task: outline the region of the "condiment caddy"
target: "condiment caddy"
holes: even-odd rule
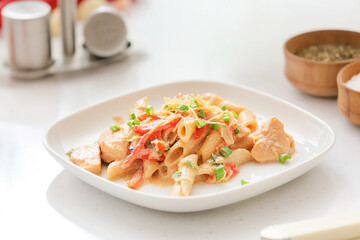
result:
[[[13,2],[5,6],[2,11],[3,21],[3,34],[8,52],[6,63],[8,72],[12,77],[26,79],[33,79],[43,77],[49,75],[73,72],[101,66],[114,62],[120,61],[130,54],[131,50],[131,44],[127,39],[127,33],[126,26],[118,11],[109,6],[102,6],[92,12],[84,24],[84,41],[76,36],[76,25],[75,21],[76,5],[76,1],[70,0],[59,0],[59,4],[61,16],[61,33],[62,51],[55,51],[61,47],[59,42],[52,41],[50,36],[49,17],[51,9],[48,4],[40,1],[23,1]],[[51,43],[58,44],[52,48]]]

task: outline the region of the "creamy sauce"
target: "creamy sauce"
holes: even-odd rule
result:
[[[174,180],[170,179],[165,179],[161,178],[158,172],[159,171],[156,171],[153,176],[152,176],[148,182],[149,183],[156,186],[161,187],[166,187],[173,186],[174,184]]]

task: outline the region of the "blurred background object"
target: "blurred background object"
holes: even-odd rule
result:
[[[119,13],[115,8],[108,6],[102,6],[97,8],[87,18],[84,25],[84,35],[85,45],[89,52],[94,55],[98,57],[110,57],[118,54],[125,50],[127,46],[127,32],[125,23]]]
[[[30,79],[38,78],[53,74],[57,74],[76,71],[105,65],[109,63],[121,60],[126,56],[131,45],[127,38],[127,31],[125,23],[120,13],[119,8],[123,10],[129,6],[130,2],[120,1],[114,1],[108,2],[104,0],[60,0],[56,2],[51,0],[41,1],[15,1],[8,1],[8,4],[4,8],[2,19],[7,23],[3,33],[4,38],[7,39],[4,46],[9,50],[8,67],[6,73],[15,78]],[[46,16],[42,16],[42,23],[38,23],[31,19],[26,17],[26,11],[21,11],[15,8],[13,14],[23,22],[16,24],[11,24],[6,15],[6,8],[12,5],[27,5],[30,13],[36,9],[34,7],[38,5],[45,6],[47,10]],[[60,46],[60,39],[62,43],[62,48]],[[49,17],[52,8],[51,18]],[[58,52],[60,48],[63,52]],[[42,63],[38,62],[42,59]],[[51,49],[51,42],[53,46]]]
[[[49,18],[51,9],[49,5],[43,2],[37,1],[15,1],[5,6],[2,10],[3,27],[4,35],[7,48],[7,58],[6,62],[12,69],[29,70],[36,70],[46,68],[52,63],[51,54],[51,47],[49,23]]]
[[[94,10],[99,7],[107,4],[111,5],[120,10],[125,10],[131,6],[136,0],[76,0],[78,6],[76,16],[77,14],[77,20],[82,21],[86,19],[90,14]],[[57,36],[60,31],[60,17],[58,5],[58,0],[38,0],[45,2],[49,4],[52,10],[50,18],[51,34],[53,36]],[[19,0],[0,0],[0,13],[4,6],[5,6],[9,3],[16,1],[21,1]],[[2,21],[0,16],[0,30],[2,26]]]

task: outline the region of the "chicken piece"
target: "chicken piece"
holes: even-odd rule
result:
[[[249,135],[244,137],[243,137],[239,139],[236,139],[234,144],[233,144],[228,147],[232,150],[238,149],[239,148],[243,148],[249,150],[250,152],[254,145],[255,144],[254,139],[251,135]]]
[[[98,142],[100,146],[101,152],[101,159],[105,162],[109,163],[115,160],[121,160],[125,158],[127,154],[128,150],[129,143],[127,139],[125,137],[123,132],[122,131],[112,132],[111,130],[107,130],[100,136]]]
[[[242,124],[238,123],[237,123],[233,126],[234,128],[237,127],[239,131],[240,132],[235,135],[235,139],[239,139],[249,136],[251,132],[250,129]]]
[[[98,175],[101,171],[101,165],[100,152],[99,145],[97,144],[88,144],[90,145],[85,145],[74,149],[70,156],[71,161],[78,166],[88,171]]]
[[[264,136],[258,140],[255,144],[251,152],[252,156],[256,161],[261,163],[268,162],[279,162],[279,155],[284,153],[286,154],[290,154],[291,148],[291,141],[288,136],[284,130],[283,125],[277,118],[273,117],[262,127],[261,134]]]

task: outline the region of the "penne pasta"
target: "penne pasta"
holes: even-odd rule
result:
[[[159,169],[159,163],[155,161],[145,160],[143,162],[144,171],[143,176],[146,180],[150,179],[155,172]]]
[[[133,162],[135,163],[131,165],[131,167],[125,170],[121,169],[121,167],[124,161],[124,159],[120,160],[117,160],[110,163],[107,168],[107,179],[112,181],[123,177],[128,174],[136,170],[138,163],[139,162]]]
[[[96,174],[101,174],[101,161],[108,163],[106,173],[108,180],[127,179],[128,188],[138,189],[144,184],[165,184],[174,183],[171,193],[172,196],[189,196],[195,181],[217,184],[229,181],[240,172],[239,166],[254,160],[259,163],[270,162],[279,162],[284,163],[295,151],[294,139],[284,131],[284,125],[276,118],[271,118],[268,122],[262,117],[257,116],[243,105],[237,104],[211,93],[203,95],[186,95],[179,93],[176,97],[170,98],[165,97],[163,107],[158,111],[151,105],[146,97],[139,99],[129,113],[130,120],[125,124],[120,116],[114,117],[115,124],[99,136],[98,144],[85,145],[77,148],[68,154],[73,163],[90,172]]]
[[[183,119],[185,120],[181,122],[178,127],[177,134],[181,141],[185,143],[187,143],[188,142],[195,131],[196,125],[195,127],[194,120],[187,120]]]
[[[239,114],[239,118],[240,122],[241,123],[246,127],[250,129],[251,132],[255,132],[258,126],[255,115],[250,111],[250,110],[246,109]]]
[[[227,164],[235,163],[236,164],[239,166],[251,161],[252,160],[252,156],[250,152],[249,151],[245,149],[240,148],[235,150],[233,150],[231,155],[225,158],[224,163]]]
[[[168,142],[170,146],[175,145],[173,144],[177,141],[178,137],[177,133],[176,133],[175,129],[166,129],[168,130],[164,130],[162,134],[162,137],[164,141]]]
[[[228,109],[226,110],[233,111],[237,114],[241,113],[242,111],[246,109],[246,107],[244,106],[238,105],[226,100],[224,101],[223,101],[218,105],[224,106]]]
[[[200,148],[198,152],[198,157],[199,155],[200,162],[204,163],[205,162],[209,159],[211,158],[211,153],[214,152],[215,152],[216,147],[220,144],[221,140],[221,137],[219,131],[215,130],[211,130],[211,131]]]
[[[174,196],[189,196],[191,191],[192,187],[197,171],[198,165],[197,166],[198,157],[196,154],[192,154],[179,160],[178,169],[179,171],[173,174],[179,173],[174,177],[174,179],[175,183],[172,190],[171,195]]]

